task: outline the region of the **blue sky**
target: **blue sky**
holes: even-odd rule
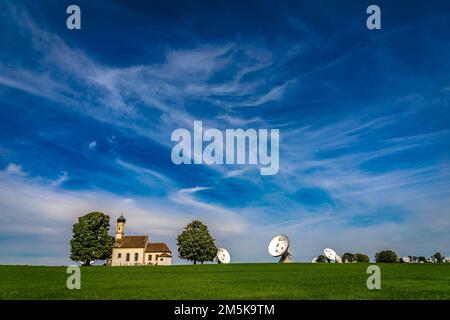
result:
[[[149,234],[152,241],[166,241],[176,253],[175,237],[186,223],[195,218],[207,222],[218,245],[229,248],[233,261],[273,261],[267,253],[267,242],[278,233],[286,233],[292,240],[295,261],[309,261],[327,246],[339,252],[363,252],[371,255],[388,247],[403,255],[431,255],[438,250],[450,256],[450,176],[449,163],[450,131],[450,4],[445,1],[409,1],[407,7],[400,1],[378,1],[382,14],[382,30],[370,31],[365,27],[368,1],[245,1],[197,1],[189,4],[181,1],[123,2],[77,1],[82,13],[82,30],[70,31],[65,26],[67,1],[5,1],[0,8],[0,263],[68,264],[71,226],[79,215],[96,210],[109,214],[113,221],[123,212],[127,218],[126,233]],[[208,128],[280,128],[280,170],[276,176],[260,176],[258,167],[231,165],[221,166],[191,165],[177,166],[171,163],[171,132],[178,127],[192,129],[194,120],[200,120]]]

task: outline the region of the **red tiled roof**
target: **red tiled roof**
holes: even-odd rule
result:
[[[171,252],[169,248],[166,243],[147,243],[146,249],[145,252]]]
[[[126,236],[121,240],[120,240],[116,243],[115,247],[120,248],[146,248],[148,241],[148,236]]]

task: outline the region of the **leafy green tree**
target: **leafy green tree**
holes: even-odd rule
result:
[[[439,252],[437,252],[433,255],[434,257],[437,261],[437,262],[441,262],[443,261],[443,257],[441,253]]]
[[[383,250],[377,253],[376,253],[375,257],[377,264],[378,262],[385,263],[393,263],[398,262],[398,257],[396,253],[394,251],[390,250]]]
[[[423,256],[421,256],[418,258],[419,262],[426,262],[426,258]]]
[[[345,253],[344,253],[342,257],[342,261],[346,263],[350,263],[358,261],[357,260],[357,259],[355,255],[349,252]]]
[[[71,250],[70,258],[74,261],[79,261],[84,264],[82,265],[89,266],[91,260],[103,260],[109,258],[112,252],[112,247],[114,243],[114,238],[108,234],[110,226],[110,217],[100,212],[91,212],[78,218],[78,222],[74,224],[72,228],[73,236],[70,242]]]
[[[213,261],[217,253],[217,248],[210,234],[207,226],[200,221],[194,220],[186,226],[182,232],[177,236],[177,245],[180,259],[190,260],[195,264],[199,261],[203,264],[204,261]]]
[[[356,262],[369,263],[370,261],[370,259],[368,255],[360,253],[357,253],[353,255],[356,257]]]
[[[323,255],[319,255],[316,261],[318,263],[324,263],[328,262],[328,259]]]

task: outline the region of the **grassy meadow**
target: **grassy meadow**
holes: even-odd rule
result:
[[[68,290],[66,286],[66,267],[28,266],[0,266],[0,299],[222,299],[442,299],[450,299],[450,264],[378,264],[381,269],[381,290],[368,290],[366,284],[368,276],[366,272],[368,264],[274,264],[184,265],[165,267],[112,267],[94,266],[81,268],[81,290]]]

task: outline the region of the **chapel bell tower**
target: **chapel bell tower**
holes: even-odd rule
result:
[[[124,228],[126,220],[122,213],[121,216],[117,219],[116,230],[116,235],[115,237],[116,241],[119,241],[123,239],[124,237]]]

